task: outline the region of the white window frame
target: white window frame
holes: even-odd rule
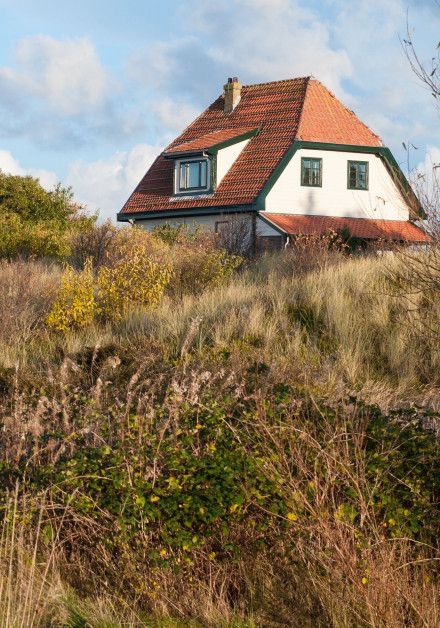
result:
[[[175,161],[174,176],[174,195],[191,195],[210,191],[212,187],[211,174],[211,159],[204,156],[197,157],[176,159]],[[182,163],[197,162],[205,161],[207,165],[207,176],[206,180],[207,184],[206,187],[187,189],[180,189],[180,168]]]

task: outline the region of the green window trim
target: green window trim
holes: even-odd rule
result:
[[[192,194],[208,193],[212,191],[213,187],[213,176],[212,159],[205,157],[191,157],[193,158],[179,159],[175,161],[174,172],[174,195],[178,196]]]
[[[312,187],[322,187],[322,158],[310,157],[301,157],[301,178],[300,180],[301,186]]]
[[[351,190],[355,190],[368,191],[369,187],[369,161],[362,161],[348,160],[347,165],[347,189]],[[362,174],[362,167],[366,168]],[[353,180],[353,172],[354,174],[354,183]],[[354,172],[352,169],[354,166]]]

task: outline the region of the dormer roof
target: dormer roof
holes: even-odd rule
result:
[[[258,133],[258,128],[246,127],[239,127],[237,128],[223,129],[209,133],[195,139],[172,146],[164,151],[163,156],[172,158],[179,154],[212,151],[220,148],[228,144],[248,138]]]

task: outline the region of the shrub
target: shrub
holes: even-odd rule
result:
[[[174,272],[171,284],[169,289],[172,294],[180,295],[188,293],[195,294],[202,292],[208,288],[213,288],[227,281],[243,261],[241,257],[230,255],[224,250],[213,248],[206,248],[199,246],[181,246],[174,252],[173,263]]]
[[[74,203],[71,190],[58,185],[51,191],[45,190],[35,178],[28,176],[23,177],[4,174],[0,170],[0,232],[2,236],[0,242],[0,257],[14,258],[19,256],[32,257],[48,257],[62,259],[69,255],[71,235],[88,227],[95,221],[95,217],[86,217],[82,207]]]
[[[87,260],[82,271],[77,273],[73,268],[68,266],[65,270],[61,280],[61,286],[58,295],[46,320],[49,327],[57,331],[65,332],[69,329],[81,328],[92,323],[97,310],[96,306],[93,273],[91,261]]]
[[[152,233],[153,237],[169,245],[184,244],[197,242],[206,237],[206,235],[210,235],[205,232],[200,225],[189,226],[185,224],[174,225],[168,223],[155,227]]]
[[[434,548],[429,547],[438,537],[438,447],[425,422],[439,416],[412,409],[387,415],[352,398],[329,405],[281,382],[255,387],[255,376],[249,371],[242,383],[229,373],[159,371],[161,357],[150,359],[144,376],[141,369],[113,367],[95,352],[95,368],[65,361],[44,399],[33,393],[11,398],[11,411],[2,408],[0,431],[0,501],[17,480],[28,495],[47,494],[52,508],[42,530],[55,528],[58,543],[68,554],[70,573],[76,587],[88,563],[93,579],[104,581],[116,594],[129,592],[147,607],[157,592],[150,584],[165,577],[190,580],[195,573],[202,580],[223,572],[231,603],[250,604],[253,586],[259,587],[259,602],[272,593],[280,620],[273,625],[289,625],[292,609],[282,603],[295,598],[296,578],[302,578],[321,607],[313,622],[313,611],[301,625],[354,625],[401,626],[437,625],[428,621],[431,596],[423,579],[435,577]],[[171,589],[161,594],[184,608],[177,591]],[[252,568],[261,561],[270,574],[267,582],[261,568],[257,579]],[[276,592],[280,571],[288,583],[285,592]],[[298,599],[292,610],[301,612],[304,600]],[[420,590],[425,596],[424,607],[418,612]],[[165,380],[163,388],[157,386],[158,374]],[[422,612],[427,621],[417,621]]]
[[[171,265],[164,263],[160,263],[146,257],[143,247],[138,247],[131,251],[130,256],[122,260],[113,267],[101,267],[98,273],[97,282],[99,309],[100,314],[105,320],[121,320],[131,306],[136,305],[151,307],[158,304],[171,277]]]
[[[28,222],[22,219],[19,215],[12,213],[0,214],[0,257],[11,259],[19,257],[30,258],[28,257],[62,259],[69,253],[70,247],[70,234],[66,231],[62,231],[57,223],[40,221],[41,222]]]
[[[82,212],[82,207],[74,202],[71,188],[65,188],[58,184],[50,191],[45,190],[36,178],[29,176],[8,175],[0,171],[0,213],[5,214],[14,214],[20,217],[24,222],[39,223],[39,222],[56,224],[63,230],[67,230],[71,225],[73,220],[79,222],[84,226],[94,222],[95,217],[86,217]]]
[[[254,254],[253,230],[254,228],[253,217],[248,214],[232,214],[224,216],[224,221],[220,216],[220,220],[224,222],[221,229],[216,235],[218,246],[232,255],[238,255],[247,258],[251,258]]]
[[[108,264],[117,243],[119,233],[117,228],[109,221],[101,225],[92,224],[86,229],[80,231],[74,235],[72,239],[70,259],[73,266],[78,269],[83,268],[87,259],[91,259],[93,268],[98,269],[103,265]]]
[[[318,269],[328,267],[340,263],[350,253],[350,249],[345,240],[341,235],[333,231],[330,231],[321,236],[309,235],[299,236],[293,239],[286,252],[287,264],[291,264],[292,269],[295,274],[303,274]]]
[[[70,265],[65,269],[58,296],[47,319],[48,326],[55,330],[60,331],[84,327],[90,324],[97,318],[107,321],[120,321],[132,306],[152,307],[158,304],[170,279],[172,270],[169,264],[157,262],[147,257],[143,248],[138,246],[131,250],[131,254],[111,267],[101,266],[94,277],[91,258],[87,258],[82,271],[75,271]]]
[[[157,261],[163,261],[165,257],[169,257],[169,247],[155,237],[149,232],[143,228],[134,226],[135,227],[125,227],[116,229],[116,233],[111,245],[108,250],[104,264],[106,266],[113,267],[125,261],[132,255],[133,251],[141,252],[150,259]]]

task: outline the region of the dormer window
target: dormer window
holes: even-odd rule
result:
[[[210,162],[208,158],[192,158],[190,159],[184,159],[176,160],[175,173],[175,194],[181,194],[208,191],[211,187],[211,183]]]

